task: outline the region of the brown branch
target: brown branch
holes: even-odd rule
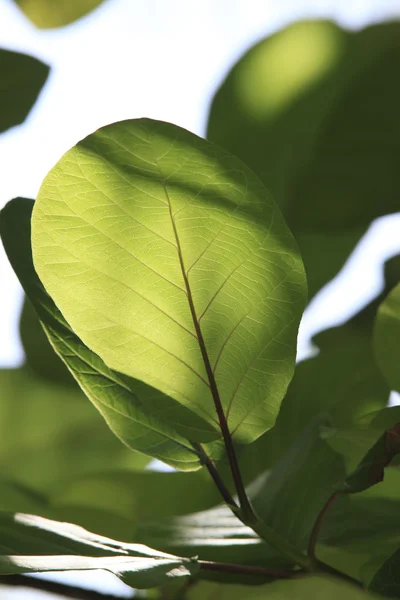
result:
[[[309,541],[308,548],[308,555],[314,562],[315,558],[315,549],[318,537],[322,524],[325,515],[337,497],[338,493],[333,492],[321,510],[314,524]]]
[[[230,563],[221,563],[209,561],[198,560],[200,570],[207,571],[256,576],[267,578],[282,579],[291,579],[306,575],[304,571],[297,570],[297,571],[281,569],[277,569],[264,567],[242,565]]]
[[[47,580],[17,574],[15,575],[0,576],[0,585],[15,587],[21,587],[38,590],[58,595],[73,600],[123,600],[122,597],[113,595],[100,593],[95,591]]]

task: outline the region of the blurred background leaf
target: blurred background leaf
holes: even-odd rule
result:
[[[116,467],[135,467],[142,466],[148,462],[147,458],[126,448],[110,431],[100,415],[96,412],[82,392],[77,388],[58,385],[39,378],[26,367],[16,369],[6,369],[0,370],[1,401],[0,406],[0,467],[2,475],[44,493],[61,482],[71,478]]]
[[[254,587],[235,585],[235,586],[204,582],[200,582],[189,589],[186,600],[244,600],[293,600],[338,600],[365,600],[365,593],[348,584],[327,578],[319,577],[308,578],[290,581],[277,581],[266,585]]]
[[[400,284],[398,284],[383,301],[378,310],[375,326],[374,335],[375,352],[378,364],[386,380],[392,389],[400,392]]]
[[[278,202],[298,242],[306,266],[310,298],[336,274],[373,219],[399,210],[399,174],[397,158],[400,152],[400,131],[397,117],[400,100],[400,83],[393,75],[400,60],[399,34],[400,23],[387,23],[370,27],[360,32],[347,32],[327,20],[296,23],[258,43],[235,65],[214,97],[208,123],[208,138],[225,147],[241,158],[257,173]]]
[[[23,12],[37,27],[46,29],[60,27],[67,25],[84,16],[99,6],[105,0],[14,0]]]

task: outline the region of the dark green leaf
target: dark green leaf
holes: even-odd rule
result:
[[[203,431],[197,431],[197,441],[210,441],[211,433],[220,434],[215,407],[218,396],[235,441],[249,444],[274,424],[282,398],[293,373],[297,330],[305,299],[305,279],[296,245],[274,203],[257,177],[242,163],[223,150],[172,124],[142,119],[112,124],[90,135],[65,154],[43,183],[32,216],[32,239],[35,267],[45,286],[76,333],[111,368],[141,381],[176,401],[175,423],[186,427],[189,413],[196,416],[189,439],[194,440],[194,430],[203,421]],[[127,411],[127,400],[121,400],[121,410]]]
[[[44,332],[36,313],[28,299],[25,299],[20,318],[20,335],[27,364],[40,376],[51,381],[63,384],[73,384],[74,380],[67,368],[55,352],[48,340]]]
[[[20,513],[4,513],[0,514],[0,531],[1,535],[0,552],[0,575],[8,575],[22,573],[34,573],[52,571],[89,570],[103,569],[115,574],[126,584],[140,589],[151,588],[167,582],[174,577],[190,576],[196,573],[198,569],[197,559],[187,559],[159,552],[141,544],[128,544],[93,534],[75,525],[48,520],[37,516]]]
[[[373,578],[369,586],[370,591],[381,594],[383,596],[393,598],[400,598],[400,550],[398,550],[384,562],[382,566]]]
[[[338,496],[336,500],[325,515],[318,538],[317,556],[341,571],[368,584],[370,578],[369,573],[377,570],[382,563],[382,555],[387,556],[396,550],[400,545],[400,530],[398,516],[400,509],[400,473],[398,469],[390,468],[385,471],[385,478],[383,482],[364,491],[353,495],[347,494]]]
[[[31,56],[2,49],[0,51],[0,133],[24,121],[36,100],[39,93],[46,81],[49,71],[49,67],[38,60]]]
[[[376,320],[374,335],[375,350],[378,363],[385,378],[393,390],[400,391],[400,283],[391,292],[383,302],[379,308]]]
[[[400,24],[396,23],[376,25],[360,32],[347,32],[326,21],[296,23],[257,44],[236,64],[214,98],[209,119],[208,137],[236,154],[257,173],[276,198],[300,247],[307,272],[310,298],[336,274],[373,219],[398,210],[399,171],[397,157],[400,152],[398,109],[400,102],[400,83],[393,75],[400,60],[399,36]]]
[[[253,505],[257,514],[266,524],[301,551],[306,551],[307,547],[314,524],[321,510],[345,475],[345,471],[342,458],[331,449],[325,440],[321,436],[323,423],[315,422],[307,428],[275,465],[271,471],[263,474],[249,488]]]
[[[100,5],[105,0],[14,0],[29,19],[39,28],[53,28],[67,25],[89,13]]]

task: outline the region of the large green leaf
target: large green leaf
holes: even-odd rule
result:
[[[154,587],[167,582],[173,577],[191,576],[197,572],[198,566],[196,559],[181,558],[160,552],[141,544],[128,544],[93,534],[78,526],[49,520],[29,514],[1,512],[0,517],[1,542],[0,547],[0,575],[10,575],[20,573],[34,573],[50,571],[87,570],[104,569],[118,576],[126,584],[140,589]]]
[[[38,60],[31,56],[2,49],[0,49],[0,79],[1,83],[0,92],[0,133],[12,127],[21,123],[25,120],[37,98],[38,94],[45,83],[49,72],[49,67]]]
[[[39,28],[53,28],[67,25],[87,14],[100,5],[105,0],[14,0],[29,19]]]
[[[391,292],[383,302],[379,308],[376,320],[374,335],[375,352],[378,363],[385,378],[393,390],[400,391],[400,283]]]
[[[295,23],[257,44],[235,65],[216,94],[211,107],[208,129],[208,138],[227,148],[241,158],[258,174],[277,200],[300,246],[308,277],[310,298],[336,274],[372,220],[378,216],[398,210],[399,171],[396,158],[400,152],[400,130],[397,115],[400,102],[400,83],[392,75],[400,59],[399,37],[400,23],[376,25],[360,32],[347,32],[326,21]]]
[[[185,425],[188,409],[219,432],[215,406],[221,404],[234,439],[247,444],[272,427],[294,367],[297,328],[305,300],[304,271],[295,243],[274,203],[257,177],[240,161],[214,145],[174,125],[145,119],[118,123],[100,129],[68,152],[47,176],[39,193],[31,221],[34,264],[45,286],[77,335],[111,368],[142,381],[178,402],[184,412],[174,411],[175,423]]]
[[[74,333],[44,289],[34,270],[30,242],[30,223],[33,201],[21,197],[7,204],[0,214],[0,232],[8,257],[28,296],[33,303],[48,337],[56,351],[66,364],[86,394],[103,416],[116,435],[130,447],[160,459],[180,469],[194,469],[200,467],[200,461],[191,444],[172,426],[165,422],[168,414],[169,421],[174,421],[174,411],[178,405],[181,418],[186,416],[186,422],[179,427],[188,437],[196,439],[200,430],[203,439],[206,434],[212,438],[217,436],[213,429],[199,417],[191,413],[166,396],[139,381],[123,378],[117,373],[109,369],[99,357],[87,348]]]

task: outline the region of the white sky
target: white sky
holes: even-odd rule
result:
[[[40,31],[25,20],[11,0],[0,0],[0,46],[26,52],[46,61],[52,68],[48,82],[28,120],[0,137],[0,207],[15,196],[34,197],[46,173],[68,148],[95,129],[113,121],[144,116],[171,121],[203,136],[211,97],[229,69],[246,49],[265,35],[299,18],[329,17],[348,27],[360,28],[367,24],[400,15],[400,0],[202,0],[109,0],[99,9],[76,24],[57,31]],[[345,269],[342,277],[325,289],[314,302],[303,322],[299,350],[304,355],[310,334],[330,324],[339,323],[367,297],[374,296],[381,284],[379,269],[382,260],[400,251],[400,218],[383,218],[376,223]],[[12,366],[20,363],[23,357],[16,333],[21,297],[19,285],[0,248],[0,366]],[[6,591],[7,600],[40,598],[36,593],[17,595],[17,591]]]

